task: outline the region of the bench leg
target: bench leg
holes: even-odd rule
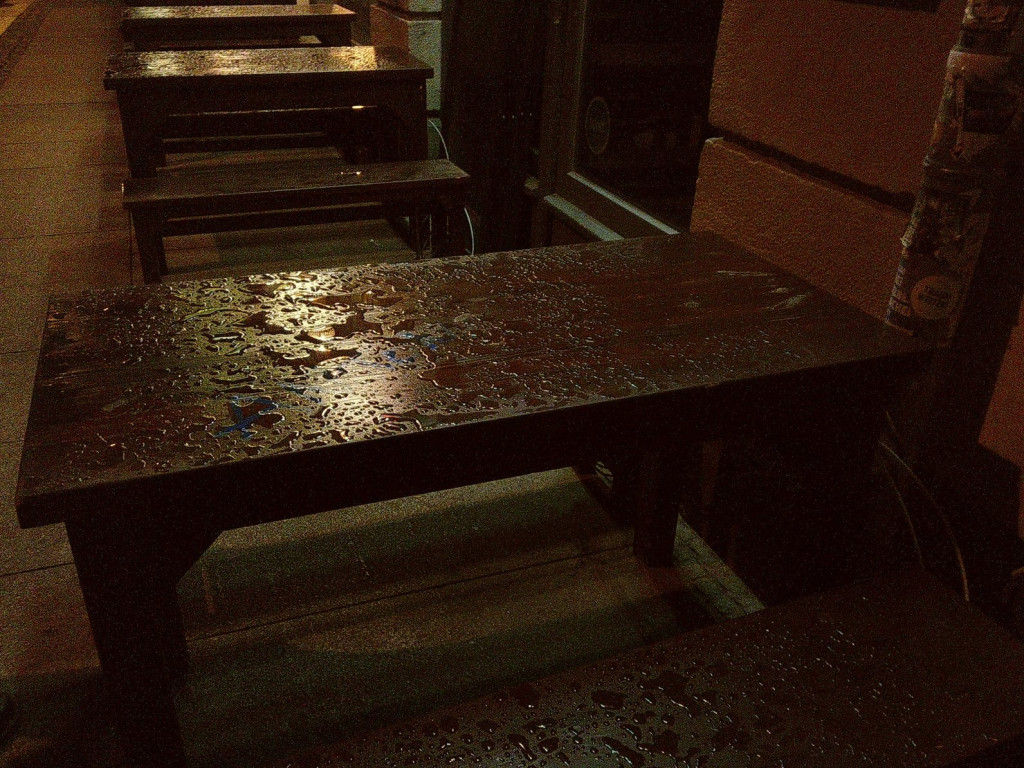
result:
[[[140,263],[144,282],[148,284],[161,282],[162,275],[167,273],[167,267],[165,253],[159,223],[147,217],[137,215],[132,217],[138,247]]]
[[[316,36],[322,45],[334,47],[347,46],[353,45],[350,32],[343,34],[332,34],[328,32],[318,32]]]
[[[166,117],[160,107],[151,97],[118,91],[118,102],[129,169],[132,177],[138,178],[156,175],[156,169],[167,164],[161,135],[158,127]]]
[[[426,230],[425,229],[423,218],[415,208],[409,210],[407,219],[408,223],[408,236],[407,243],[413,250],[417,259],[424,255]]]
[[[882,404],[869,394],[808,393],[808,407],[780,410],[776,423],[747,438],[727,441],[722,455],[714,501],[708,520],[707,540],[759,597],[770,605],[832,587],[857,576],[864,553],[858,548],[871,482],[870,469],[881,426]]]
[[[109,519],[98,516],[67,521],[66,527],[108,692],[111,698],[125,753],[132,768],[185,768],[185,756],[173,702],[172,683],[187,670],[187,649],[182,619],[176,596],[176,581],[212,539],[212,534],[181,533],[182,526],[162,521]]]
[[[126,757],[132,767],[184,768],[186,762],[171,691],[171,682],[165,662],[169,634],[166,628],[167,585],[160,583],[159,572],[150,567],[152,551],[148,546],[137,546],[123,526],[99,520],[80,521],[71,519],[66,526],[108,692],[111,698]]]
[[[615,464],[620,470],[623,484],[616,493],[624,503],[633,510],[635,517],[634,553],[641,562],[650,567],[667,567],[672,565],[677,521],[685,499],[693,494],[698,481],[701,464],[701,444],[694,444],[636,453]]]
[[[419,83],[415,88],[390,89],[386,91],[381,90],[378,102],[379,108],[393,119],[385,121],[387,132],[392,140],[387,142],[387,160],[411,160],[426,159],[428,155],[428,130],[426,116],[426,86]]]
[[[451,226],[453,215],[450,205],[443,201],[434,206],[431,222],[431,248],[433,257],[443,257],[451,254]]]

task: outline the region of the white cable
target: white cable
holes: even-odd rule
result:
[[[895,496],[903,517],[909,530],[916,559],[921,570],[925,570],[925,563],[922,549],[909,510],[905,501],[896,484],[895,479],[889,467],[882,463],[881,468]]]
[[[428,124],[432,127],[439,137],[444,154],[446,159],[450,160],[450,156],[446,142],[439,128],[433,119],[428,119]]]
[[[905,471],[915,485],[924,496],[941,522],[944,529],[953,547],[960,573],[964,600],[970,603],[970,595],[966,570],[964,559],[951,524],[948,518],[942,511],[936,499],[924,483],[905,460],[890,447],[883,442],[879,442],[879,446]]]
[[[475,235],[470,215],[468,209],[464,208],[464,213],[466,217],[469,229],[470,236],[471,240],[471,250],[469,255],[475,255]]]
[[[450,154],[446,142],[440,129],[433,119],[428,119],[428,123],[434,130],[437,134],[440,140],[442,149],[445,155],[445,159],[450,160]],[[470,256],[475,254],[475,234],[468,209],[464,207],[464,212],[468,225],[471,242]]]

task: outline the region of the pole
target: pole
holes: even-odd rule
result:
[[[1021,120],[1021,90],[1017,76],[1022,58],[1014,50],[1018,42],[1013,34],[1024,0],[968,0],[958,41],[950,53],[940,106],[924,163],[924,177],[902,242],[902,252],[885,320],[892,326],[939,345],[947,345],[956,328],[992,211],[993,194],[1004,172],[1008,146]]]

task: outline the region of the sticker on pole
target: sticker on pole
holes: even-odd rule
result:
[[[959,295],[959,285],[954,279],[943,275],[932,275],[922,279],[915,284],[911,292],[911,306],[915,315],[926,320],[939,320],[949,317],[954,311]]]

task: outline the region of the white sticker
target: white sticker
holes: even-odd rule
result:
[[[911,305],[915,315],[927,320],[938,320],[946,318],[952,314],[959,296],[959,284],[952,278],[941,275],[932,275],[922,279],[915,284],[911,292]]]

